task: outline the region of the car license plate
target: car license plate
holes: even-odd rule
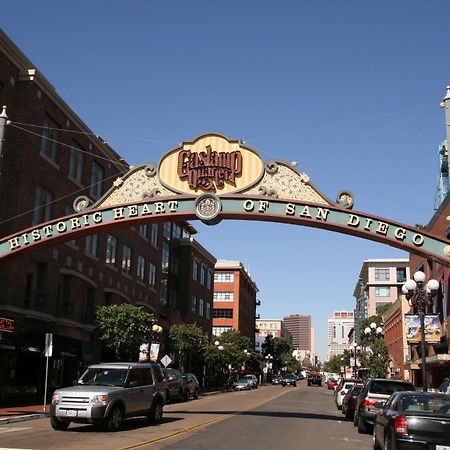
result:
[[[77,411],[75,410],[67,410],[66,412],[66,416],[72,417],[76,417],[77,415]]]
[[[449,446],[445,445],[436,445],[436,450],[450,450],[450,444]]]

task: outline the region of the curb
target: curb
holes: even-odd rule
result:
[[[20,416],[17,416],[9,418],[1,418],[0,421],[0,425],[17,423],[20,422],[38,419],[44,418],[48,418],[49,417],[49,413],[35,413],[37,414],[32,414]]]

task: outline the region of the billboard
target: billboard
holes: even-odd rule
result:
[[[430,315],[428,314],[424,316],[425,341],[428,343],[440,343],[441,325],[438,313]],[[421,340],[421,334],[420,319],[419,315],[409,314],[405,314],[406,341],[410,344],[419,343]]]

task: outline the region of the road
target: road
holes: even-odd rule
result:
[[[57,432],[51,429],[48,418],[0,426],[0,447],[11,449],[90,449],[107,449],[130,450],[134,449],[201,450],[249,449],[262,448],[266,450],[356,450],[372,448],[372,436],[358,434],[352,422],[346,421],[340,411],[336,409],[331,392],[322,387],[307,387],[304,381],[297,387],[263,386],[253,391],[224,393],[202,397],[198,400],[168,405],[164,409],[164,422],[158,426],[149,426],[141,419],[128,419],[122,431],[116,433],[96,432],[91,425],[72,424],[67,432]]]

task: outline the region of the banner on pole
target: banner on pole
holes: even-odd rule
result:
[[[430,315],[426,314],[424,318],[425,342],[430,343],[440,343],[441,325],[438,313]],[[409,344],[415,344],[421,342],[421,334],[420,319],[419,315],[409,314],[405,314],[405,319],[406,339]]]

